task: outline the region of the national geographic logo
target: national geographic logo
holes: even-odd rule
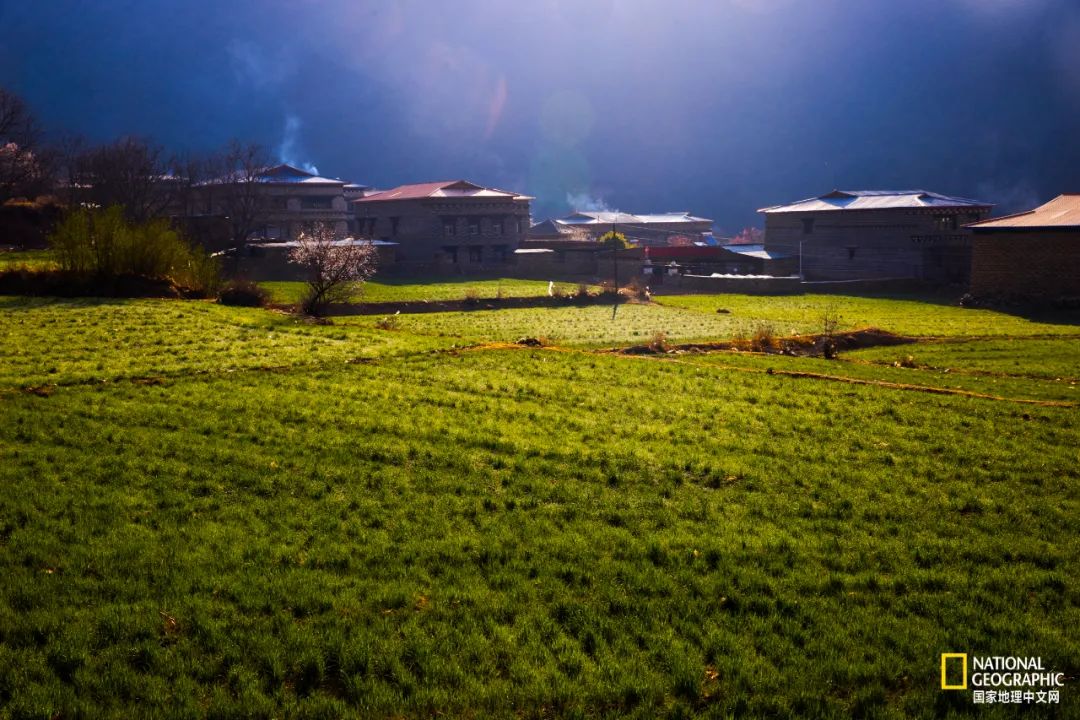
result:
[[[969,670],[969,653],[941,653],[941,690],[946,691],[963,691],[973,687],[972,700],[975,704],[1040,704],[1044,703],[1055,704],[1060,703],[1060,690],[1064,684],[1066,674],[1047,670],[1040,656],[972,656]]]
[[[966,653],[941,653],[941,690],[966,690],[968,678],[968,657]],[[950,665],[954,668],[953,673],[954,683],[949,683],[949,671]],[[956,674],[955,666],[960,666],[959,678],[959,682],[955,682]]]

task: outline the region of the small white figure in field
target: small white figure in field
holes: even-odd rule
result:
[[[554,297],[554,283],[553,281],[549,281],[548,289],[548,293],[549,297]]]
[[[649,286],[645,286],[644,291],[644,296],[646,300],[647,301],[651,301],[651,291]]]

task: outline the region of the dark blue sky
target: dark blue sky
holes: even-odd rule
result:
[[[409,182],[462,178],[536,195],[534,218],[593,203],[632,212],[687,210],[713,218],[725,232],[761,222],[754,209],[842,188],[920,188],[984,199],[1018,210],[1080,185],[1080,0],[718,0],[646,2],[626,0],[436,1],[298,0],[39,2],[0,1],[0,84],[21,93],[50,132],[72,131],[100,141],[125,133],[145,134],[172,149],[199,151],[238,137],[264,143],[282,158],[351,180],[383,187]]]

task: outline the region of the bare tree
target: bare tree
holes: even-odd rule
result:
[[[22,99],[10,91],[0,88],[0,202],[15,196],[33,197],[48,188],[51,166],[50,159],[40,146],[41,132],[40,127]]]
[[[370,241],[336,240],[333,226],[319,222],[310,232],[302,232],[297,240],[298,244],[289,254],[290,262],[301,265],[307,272],[308,289],[301,303],[302,312],[311,315],[321,315],[330,303],[351,301],[356,297],[362,285],[375,271],[377,258],[374,244]]]
[[[176,182],[169,173],[163,150],[160,146],[138,137],[128,136],[109,144],[90,149],[76,159],[75,181],[88,201],[102,207],[121,206],[132,221],[141,222],[164,215],[171,205]]]
[[[83,199],[80,186],[82,158],[86,152],[86,142],[83,136],[71,133],[63,133],[55,144],[56,154],[56,168],[57,188],[62,200],[71,208],[77,206]]]
[[[235,140],[211,163],[215,177],[208,184],[207,190],[214,196],[207,201],[229,218],[233,247],[241,247],[247,242],[248,238],[258,227],[264,194],[260,181],[269,165],[269,157],[265,147],[257,144],[243,144]]]

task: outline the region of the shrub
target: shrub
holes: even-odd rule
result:
[[[667,335],[664,331],[656,331],[653,335],[648,347],[655,352],[667,352],[669,349],[669,345]]]
[[[217,301],[224,305],[250,307],[262,307],[269,303],[270,295],[266,289],[256,283],[245,280],[240,279],[227,282],[218,294]]]
[[[464,302],[471,304],[478,303],[480,299],[480,295],[479,291],[475,288],[467,288],[464,294]]]
[[[835,337],[840,324],[841,319],[835,305],[830,303],[824,310],[821,317],[822,330],[819,342],[821,353],[827,359],[835,359],[837,355],[837,349]]]
[[[132,223],[125,218],[121,207],[114,206],[104,210],[80,209],[68,214],[50,237],[50,244],[62,271],[75,275],[105,281],[126,276],[171,280],[198,294],[211,294],[218,287],[220,272],[217,260],[209,256],[200,248],[191,246],[165,220],[154,220],[144,223]]]
[[[395,313],[394,315],[383,317],[376,321],[375,326],[379,330],[397,331],[401,326],[399,314]]]
[[[777,342],[772,324],[759,322],[755,326],[750,341],[750,345],[753,350],[761,352],[767,352],[776,348]]]

